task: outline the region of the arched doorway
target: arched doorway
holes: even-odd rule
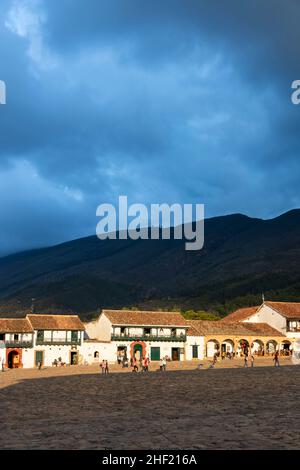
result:
[[[255,339],[251,345],[251,352],[259,356],[263,356],[265,351],[264,350],[264,344],[261,340],[257,339],[256,340]]]
[[[131,351],[131,357],[133,360],[134,356],[137,360],[138,361],[142,359],[144,357],[146,357],[146,344],[142,341],[136,341],[131,344],[130,353]]]
[[[127,358],[127,346],[123,345],[121,345],[117,347],[117,356],[118,360],[124,360],[122,359]]]
[[[281,343],[280,354],[284,356],[289,356],[291,353],[291,342],[287,340],[286,340]]]
[[[7,360],[8,368],[12,369],[15,368],[19,368],[21,365],[21,360],[19,352],[17,350],[13,350],[9,352],[7,356]]]
[[[274,355],[278,345],[276,341],[275,340],[271,340],[266,343],[266,353],[269,355]]]
[[[241,339],[238,344],[239,344],[238,349],[239,355],[248,355],[249,353],[249,342],[245,339]]]
[[[78,351],[71,351],[70,354],[70,365],[78,365]]]
[[[208,341],[206,345],[206,356],[209,357],[213,357],[215,353],[219,353],[220,349],[220,344],[217,340],[213,339],[212,339]]]
[[[227,339],[223,341],[221,347],[221,352],[224,353],[226,354],[224,355],[232,354],[234,351],[234,343],[231,339]]]
[[[134,347],[134,351],[133,349],[134,355],[134,356],[138,362],[139,361],[142,359],[142,345],[140,344],[135,344]]]

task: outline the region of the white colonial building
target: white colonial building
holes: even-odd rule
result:
[[[188,326],[186,342],[185,347],[185,360],[192,360],[203,359],[205,356],[205,339],[203,333],[198,328],[195,320],[187,321]]]
[[[0,358],[1,364],[4,363],[4,366],[10,368],[29,367],[33,367],[34,348],[34,332],[32,326],[28,320],[24,318],[0,318]]]
[[[240,309],[224,318],[222,321],[225,322],[236,321],[246,323],[263,323],[267,324],[279,332],[282,337],[281,339],[274,343],[274,348],[279,350],[282,353],[289,353],[293,348],[293,343],[300,339],[300,302],[280,302],[264,301],[259,307],[244,308]]]
[[[113,361],[119,356],[125,356],[129,359],[134,357],[138,358],[149,357],[153,362],[167,356],[171,360],[179,361],[185,359],[185,347],[188,324],[179,312],[149,311],[119,310],[103,310],[99,317],[95,320],[84,324],[88,339],[111,343],[112,347],[110,351]]]
[[[286,339],[284,335],[266,323],[259,323],[249,322],[245,323],[237,321],[214,321],[192,320],[187,322],[191,328],[188,332],[188,338],[190,338],[190,344],[199,344],[198,349],[198,358],[206,357],[211,358],[216,354],[233,354],[238,357],[244,354],[245,350],[257,355],[272,354],[275,350],[274,346]],[[196,358],[196,347],[194,346],[192,357],[188,356],[187,359],[191,359]]]
[[[77,315],[56,315],[30,314],[26,317],[32,326],[34,333],[34,366],[40,362],[44,365],[48,366],[53,365],[54,361],[58,361],[67,364],[75,365],[80,363],[82,359],[80,356],[80,348],[83,342],[84,336],[84,326]]]
[[[64,365],[97,364],[104,359],[112,363],[123,357],[140,359],[147,356],[152,361],[159,361],[163,356],[173,361],[192,360],[197,361],[206,357],[210,358],[217,354],[243,355],[246,351],[259,355],[273,355],[277,349],[281,354],[291,354],[294,344],[300,337],[300,303],[290,302],[263,302],[262,306],[239,309],[221,320],[217,321],[186,320],[179,312],[123,310],[103,310],[97,319],[83,323],[77,315],[59,315],[29,314],[24,318],[0,318],[0,362],[6,367],[10,368],[46,366],[51,366],[58,362]]]
[[[23,367],[28,368],[37,366],[40,362],[42,365],[51,366],[56,361],[66,364],[77,364],[81,361],[80,352],[80,348],[83,341],[84,327],[78,316],[74,315],[57,315],[29,314],[23,319],[0,319],[0,339],[1,345],[0,350],[1,358],[5,360],[5,366],[9,368],[16,368]]]

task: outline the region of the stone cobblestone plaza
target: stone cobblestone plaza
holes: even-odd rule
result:
[[[7,449],[228,449],[298,449],[299,443],[300,404],[299,393],[300,367],[292,364],[291,358],[281,358],[281,366],[274,368],[271,358],[257,358],[254,368],[243,368],[243,359],[218,361],[214,369],[209,368],[211,361],[203,360],[201,369],[196,370],[196,365],[189,362],[169,364],[166,372],[158,371],[158,364],[151,364],[149,373],[140,372],[135,374],[116,365],[111,366],[109,375],[102,375],[98,366],[73,366],[58,368],[46,367],[41,370],[33,369],[15,369],[0,373],[1,415],[6,417],[0,432],[0,449]]]

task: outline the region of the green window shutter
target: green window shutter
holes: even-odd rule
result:
[[[38,330],[37,333],[37,340],[39,341],[43,341],[44,339],[44,331],[42,330]]]
[[[77,342],[78,340],[78,332],[76,331],[72,331],[71,334],[71,341],[73,342]]]
[[[42,365],[43,361],[43,351],[36,351],[35,354],[35,365],[38,366],[39,361]]]
[[[156,361],[160,360],[160,347],[151,347],[151,359],[152,361]]]

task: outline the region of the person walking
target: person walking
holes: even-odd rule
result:
[[[279,353],[280,352],[276,351],[273,359],[275,368],[276,366],[280,366],[279,361]]]
[[[100,367],[102,371],[102,374],[105,373],[105,369],[106,365],[104,360],[102,360],[101,364],[100,362]]]
[[[133,372],[138,372],[138,365],[136,357],[134,357],[133,360]]]
[[[252,369],[254,366],[254,362],[255,358],[254,359],[254,354],[251,354],[251,365]]]
[[[244,367],[248,367],[248,356],[249,355],[245,354],[244,359]]]
[[[164,356],[162,360],[162,363],[163,371],[166,371],[167,361],[166,362],[166,357]]]
[[[109,367],[107,359],[105,362],[105,374],[108,374],[109,372]]]
[[[5,371],[4,365],[5,367],[5,361],[3,357],[1,363],[2,368],[2,372],[6,372]]]
[[[214,353],[213,360],[213,365],[214,367],[217,362],[217,353]]]

